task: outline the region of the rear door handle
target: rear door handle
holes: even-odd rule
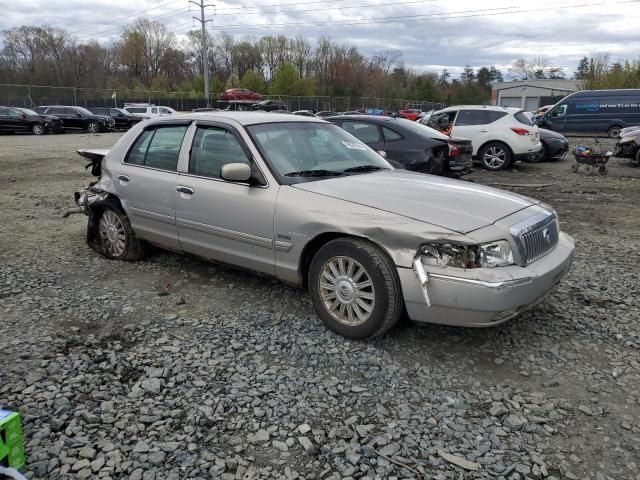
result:
[[[490,131],[486,129],[480,129],[479,132],[483,133],[487,133]]]
[[[185,186],[177,186],[176,190],[181,193],[188,194],[194,194],[194,192],[195,192],[193,188]]]
[[[118,178],[120,181],[125,182],[126,182],[130,181],[130,177],[126,175],[119,175]]]

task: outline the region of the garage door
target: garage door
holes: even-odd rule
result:
[[[526,111],[531,112],[535,111],[540,106],[539,103],[539,97],[526,97],[525,102],[525,109]]]
[[[522,98],[520,97],[501,97],[500,100],[500,105],[506,107],[513,107],[520,108],[522,103]]]

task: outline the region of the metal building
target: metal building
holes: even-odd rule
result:
[[[581,89],[578,80],[550,79],[543,80],[529,80],[502,82],[494,84],[492,88],[492,102],[494,105],[523,108],[527,111],[533,111],[542,106],[554,104],[565,96]]]

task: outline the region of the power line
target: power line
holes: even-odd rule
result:
[[[139,16],[143,14],[156,9],[161,8],[170,4],[175,3],[175,0],[171,0],[165,3],[151,8],[138,13],[132,14],[114,19],[110,22],[103,24],[99,24],[86,27],[70,33],[75,34],[84,31],[110,25],[120,20],[131,18],[135,16]]]
[[[275,29],[293,27],[302,27],[307,28],[333,26],[337,27],[376,24],[396,23],[419,22],[427,22],[437,20],[442,20],[516,14],[529,13],[537,13],[545,11],[552,11],[562,9],[574,9],[605,5],[610,5],[610,2],[604,1],[594,3],[565,5],[557,5],[541,8],[512,10],[520,7],[504,7],[493,9],[471,10],[456,12],[447,12],[424,15],[419,15],[387,17],[374,17],[349,21],[302,22],[296,23],[266,24],[241,24],[219,25],[220,28],[229,29],[237,29],[258,30]],[[640,0],[621,0],[613,3],[619,4],[638,3]],[[175,29],[185,24],[181,24],[173,27]]]
[[[106,30],[96,32],[92,32],[80,35],[80,37],[92,37],[96,35],[107,35],[113,33],[118,33],[122,31],[122,29],[126,27],[126,23],[125,25],[115,26],[111,26]],[[170,11],[156,16],[150,17],[144,17],[145,19],[150,20],[154,20],[170,15],[178,16],[191,11],[188,8],[184,7],[183,8]],[[133,20],[141,17],[137,15],[131,17],[127,17],[128,20]],[[99,29],[100,27],[94,27]],[[72,34],[76,34],[73,31]],[[108,25],[104,25],[105,27]]]
[[[306,13],[320,11],[353,9],[377,7],[385,7],[409,4],[428,3],[435,2],[439,0],[412,0],[408,1],[404,1],[391,3],[380,3],[360,5],[355,5],[340,7],[332,7],[328,9],[324,8],[310,9],[283,10],[250,12],[250,13],[243,12],[242,15],[256,15],[268,13],[295,13],[293,12],[302,13]],[[232,13],[220,14],[216,13],[216,16],[234,16],[238,14]]]

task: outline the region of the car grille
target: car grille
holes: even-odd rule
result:
[[[559,232],[557,220],[555,216],[552,212],[546,211],[509,228],[511,233],[517,243],[521,258],[524,265],[530,264],[542,258],[555,248],[559,240]]]

